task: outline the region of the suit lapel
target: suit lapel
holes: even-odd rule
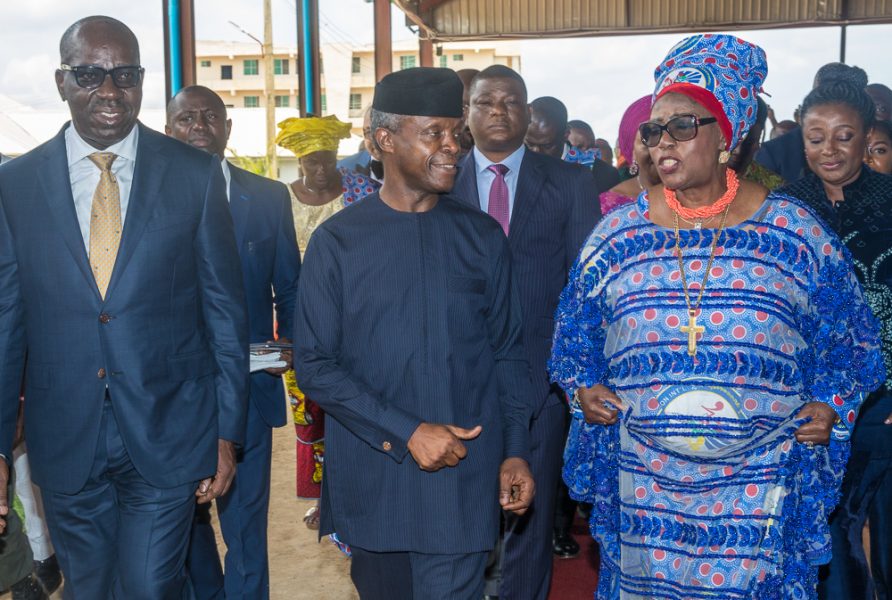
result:
[[[98,297],[99,293],[89,263],[84,240],[79,224],[72,194],[64,132],[68,124],[62,130],[43,150],[43,172],[50,175],[40,178],[45,200],[62,239],[71,253],[77,266]]]
[[[118,253],[106,297],[111,295],[134,251],[150,218],[169,164],[169,160],[160,149],[155,138],[160,135],[139,124],[139,136],[136,161],[125,221]]]
[[[247,189],[242,180],[242,175],[239,169],[230,164],[229,167],[231,176],[230,189],[230,208],[232,216],[238,249],[241,249],[246,234],[251,205],[250,196]]]
[[[460,162],[459,171],[452,193],[452,195],[470,205],[480,208],[480,203],[477,183],[476,162],[474,158],[473,152],[469,152]]]
[[[540,190],[546,178],[542,163],[533,152],[526,150],[522,161],[517,185],[515,193],[514,204],[510,221],[509,239],[513,240],[519,235],[538,201]]]

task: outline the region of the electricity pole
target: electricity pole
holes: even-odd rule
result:
[[[276,125],[275,108],[275,93],[273,44],[271,0],[263,0],[264,33],[263,38],[264,88],[266,103],[266,121],[267,155],[269,164],[268,177],[278,179],[278,165],[275,141],[276,134],[275,129]]]

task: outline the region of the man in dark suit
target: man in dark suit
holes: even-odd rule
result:
[[[506,67],[496,65],[483,70],[472,83],[468,121],[476,146],[462,161],[452,194],[465,202],[486,211],[504,225],[511,251],[514,276],[522,307],[524,347],[531,367],[531,384],[536,403],[531,426],[531,468],[539,491],[531,509],[522,519],[507,519],[502,549],[500,597],[508,599],[546,599],[551,577],[552,528],[555,497],[560,471],[567,408],[563,393],[549,382],[545,366],[550,355],[554,312],[568,273],[582,245],[600,216],[596,187],[588,170],[524,149],[524,139],[530,119],[525,85],[520,75]],[[507,205],[496,200],[507,192]]]
[[[571,162],[568,158],[570,128],[566,106],[557,98],[546,96],[533,100],[530,104],[530,122],[525,136],[524,143],[529,150]],[[592,173],[597,195],[612,188],[620,182],[620,178],[618,170],[604,160],[594,160],[591,166]]]
[[[88,17],[73,24],[62,37],[56,82],[62,99],[68,102],[72,119],[55,138],[0,168],[0,395],[0,452],[10,458],[22,371],[26,381],[25,426],[33,479],[41,487],[49,528],[65,578],[65,598],[179,598],[188,594],[184,565],[196,496],[205,503],[226,492],[234,475],[236,447],[243,444],[248,393],[248,329],[242,276],[219,161],[138,124],[142,78],[138,42],[129,27],[109,17]],[[5,490],[9,467],[0,460],[0,489]],[[8,511],[8,498],[0,492],[0,515]]]
[[[479,599],[483,594],[484,566],[498,536],[500,509],[524,513],[533,497],[534,485],[528,469],[530,400],[526,383],[528,370],[521,342],[519,303],[513,286],[507,243],[496,222],[446,194],[453,184],[462,125],[462,83],[449,69],[415,68],[391,73],[376,85],[371,122],[386,175],[382,188],[327,220],[315,230],[304,259],[295,316],[295,370],[302,389],[326,411],[326,459],[321,502],[321,534],[334,532],[353,549],[351,576],[363,600]]]
[[[223,100],[209,88],[192,85],[180,91],[168,104],[166,134],[218,157],[228,184],[227,190],[244,277],[251,343],[273,341],[274,307],[279,341],[290,341],[300,262],[288,192],[283,184],[254,174],[230,164],[223,158],[231,128]],[[272,438],[271,428],[286,425],[285,396],[281,376],[290,366],[291,351],[282,354],[287,366],[254,373],[251,379],[245,442],[238,464],[238,473],[228,494],[217,501],[218,514],[226,547],[225,570],[221,569],[208,503],[198,507],[187,561],[190,579],[198,600],[224,597],[262,600],[269,597],[267,536]]]

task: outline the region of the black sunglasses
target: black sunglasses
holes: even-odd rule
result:
[[[648,147],[655,147],[659,145],[664,130],[675,141],[682,142],[694,139],[697,135],[699,126],[718,122],[716,117],[699,117],[693,114],[676,116],[663,125],[653,122],[645,122],[638,127],[643,143]]]
[[[137,65],[120,66],[107,70],[94,65],[76,66],[61,64],[60,70],[74,73],[76,84],[84,89],[96,89],[104,83],[106,76],[110,76],[115,86],[120,89],[132,88],[139,85],[145,69]]]

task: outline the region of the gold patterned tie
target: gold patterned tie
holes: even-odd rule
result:
[[[100,180],[92,199],[90,230],[90,264],[100,293],[104,300],[114,266],[121,236],[122,227],[119,188],[116,177],[111,173],[111,166],[118,155],[107,152],[95,152],[88,157],[101,171]]]

